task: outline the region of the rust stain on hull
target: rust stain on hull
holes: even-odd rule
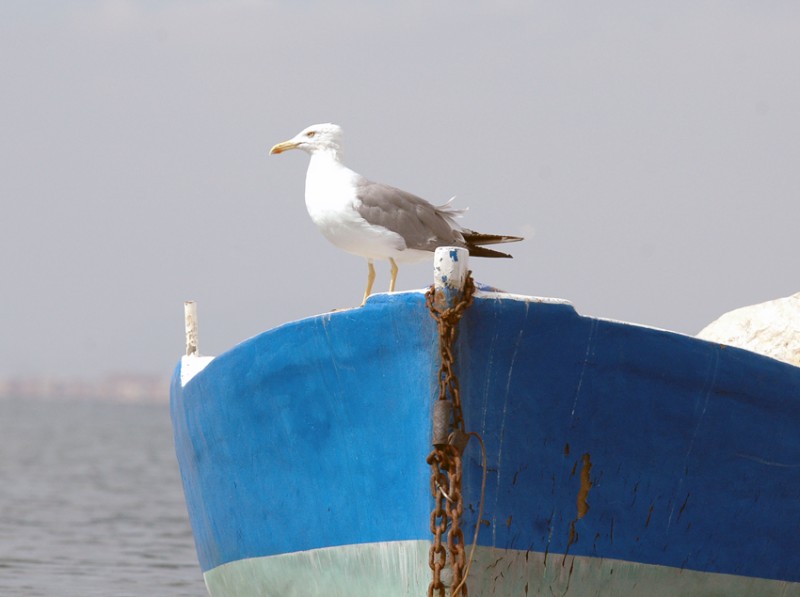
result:
[[[588,501],[588,496],[592,487],[591,476],[591,470],[592,466],[590,453],[586,452],[582,457],[582,464],[580,474],[580,485],[576,500],[577,510],[577,517],[571,521],[567,547],[566,548],[562,565],[565,563],[571,545],[577,541],[578,537],[575,527],[577,522],[587,514],[590,508]],[[577,467],[577,461],[572,473],[574,474]]]
[[[581,483],[577,498],[577,520],[583,518],[589,510],[589,505],[587,500],[592,484],[590,476],[590,472],[592,467],[591,458],[589,453],[585,453],[582,458],[583,463],[581,470]]]

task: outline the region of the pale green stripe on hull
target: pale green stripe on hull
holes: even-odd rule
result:
[[[204,578],[211,597],[366,597],[402,595],[426,596],[431,573],[427,563],[430,543],[426,541],[400,541],[350,545],[241,560],[222,565],[206,572]]]
[[[707,573],[662,566],[591,557],[551,554],[478,547],[469,577],[469,594],[508,597],[532,595],[557,595],[567,597],[676,597],[720,596],[726,597],[800,597],[800,584],[723,574]],[[237,561],[220,566],[205,573],[206,584],[211,597],[398,597],[426,595],[431,573],[428,564],[429,541],[399,541],[341,546]]]

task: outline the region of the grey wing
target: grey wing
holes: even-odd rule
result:
[[[382,226],[400,235],[405,240],[406,248],[433,251],[437,247],[442,245],[465,246],[464,240],[459,227],[453,219],[462,212],[451,208],[448,204],[441,206],[435,206],[417,196],[393,187],[361,178],[356,185],[356,191],[359,202],[357,208],[360,215],[370,224]]]

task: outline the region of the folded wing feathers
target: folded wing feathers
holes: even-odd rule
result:
[[[484,234],[460,227],[454,220],[468,210],[452,208],[452,198],[445,204],[435,207],[423,199],[400,189],[362,178],[357,184],[358,212],[370,224],[381,226],[399,234],[405,239],[407,248],[433,251],[436,247],[451,245],[469,248],[470,255],[486,257],[511,257],[510,255],[479,246],[484,245],[520,241],[522,237],[503,235]]]
[[[405,239],[407,248],[433,251],[437,246],[448,245],[464,246],[464,242],[459,229],[453,219],[457,214],[452,210],[440,210],[424,200],[412,194],[390,186],[362,179],[357,186],[357,197],[361,203],[356,206],[361,216],[371,224],[381,226],[397,233]]]

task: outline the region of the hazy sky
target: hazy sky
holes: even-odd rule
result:
[[[94,376],[117,371],[170,372],[183,351],[183,300],[198,300],[201,352],[216,355],[239,341],[286,321],[359,303],[366,277],[366,263],[329,245],[308,218],[302,198],[307,155],[297,152],[268,157],[268,148],[313,123],[331,121],[344,126],[346,163],[360,173],[441,203],[455,194],[458,206],[470,206],[463,225],[482,231],[526,235],[526,242],[511,246],[515,260],[472,260],[476,279],[514,292],[570,299],[579,312],[694,333],[726,310],[800,291],[796,261],[800,208],[800,3],[793,1],[564,2],[414,0],[394,3],[357,1],[0,1],[0,201],[0,375]],[[399,289],[420,288],[430,283],[430,265],[400,267]],[[379,263],[377,289],[388,287],[388,265]]]

